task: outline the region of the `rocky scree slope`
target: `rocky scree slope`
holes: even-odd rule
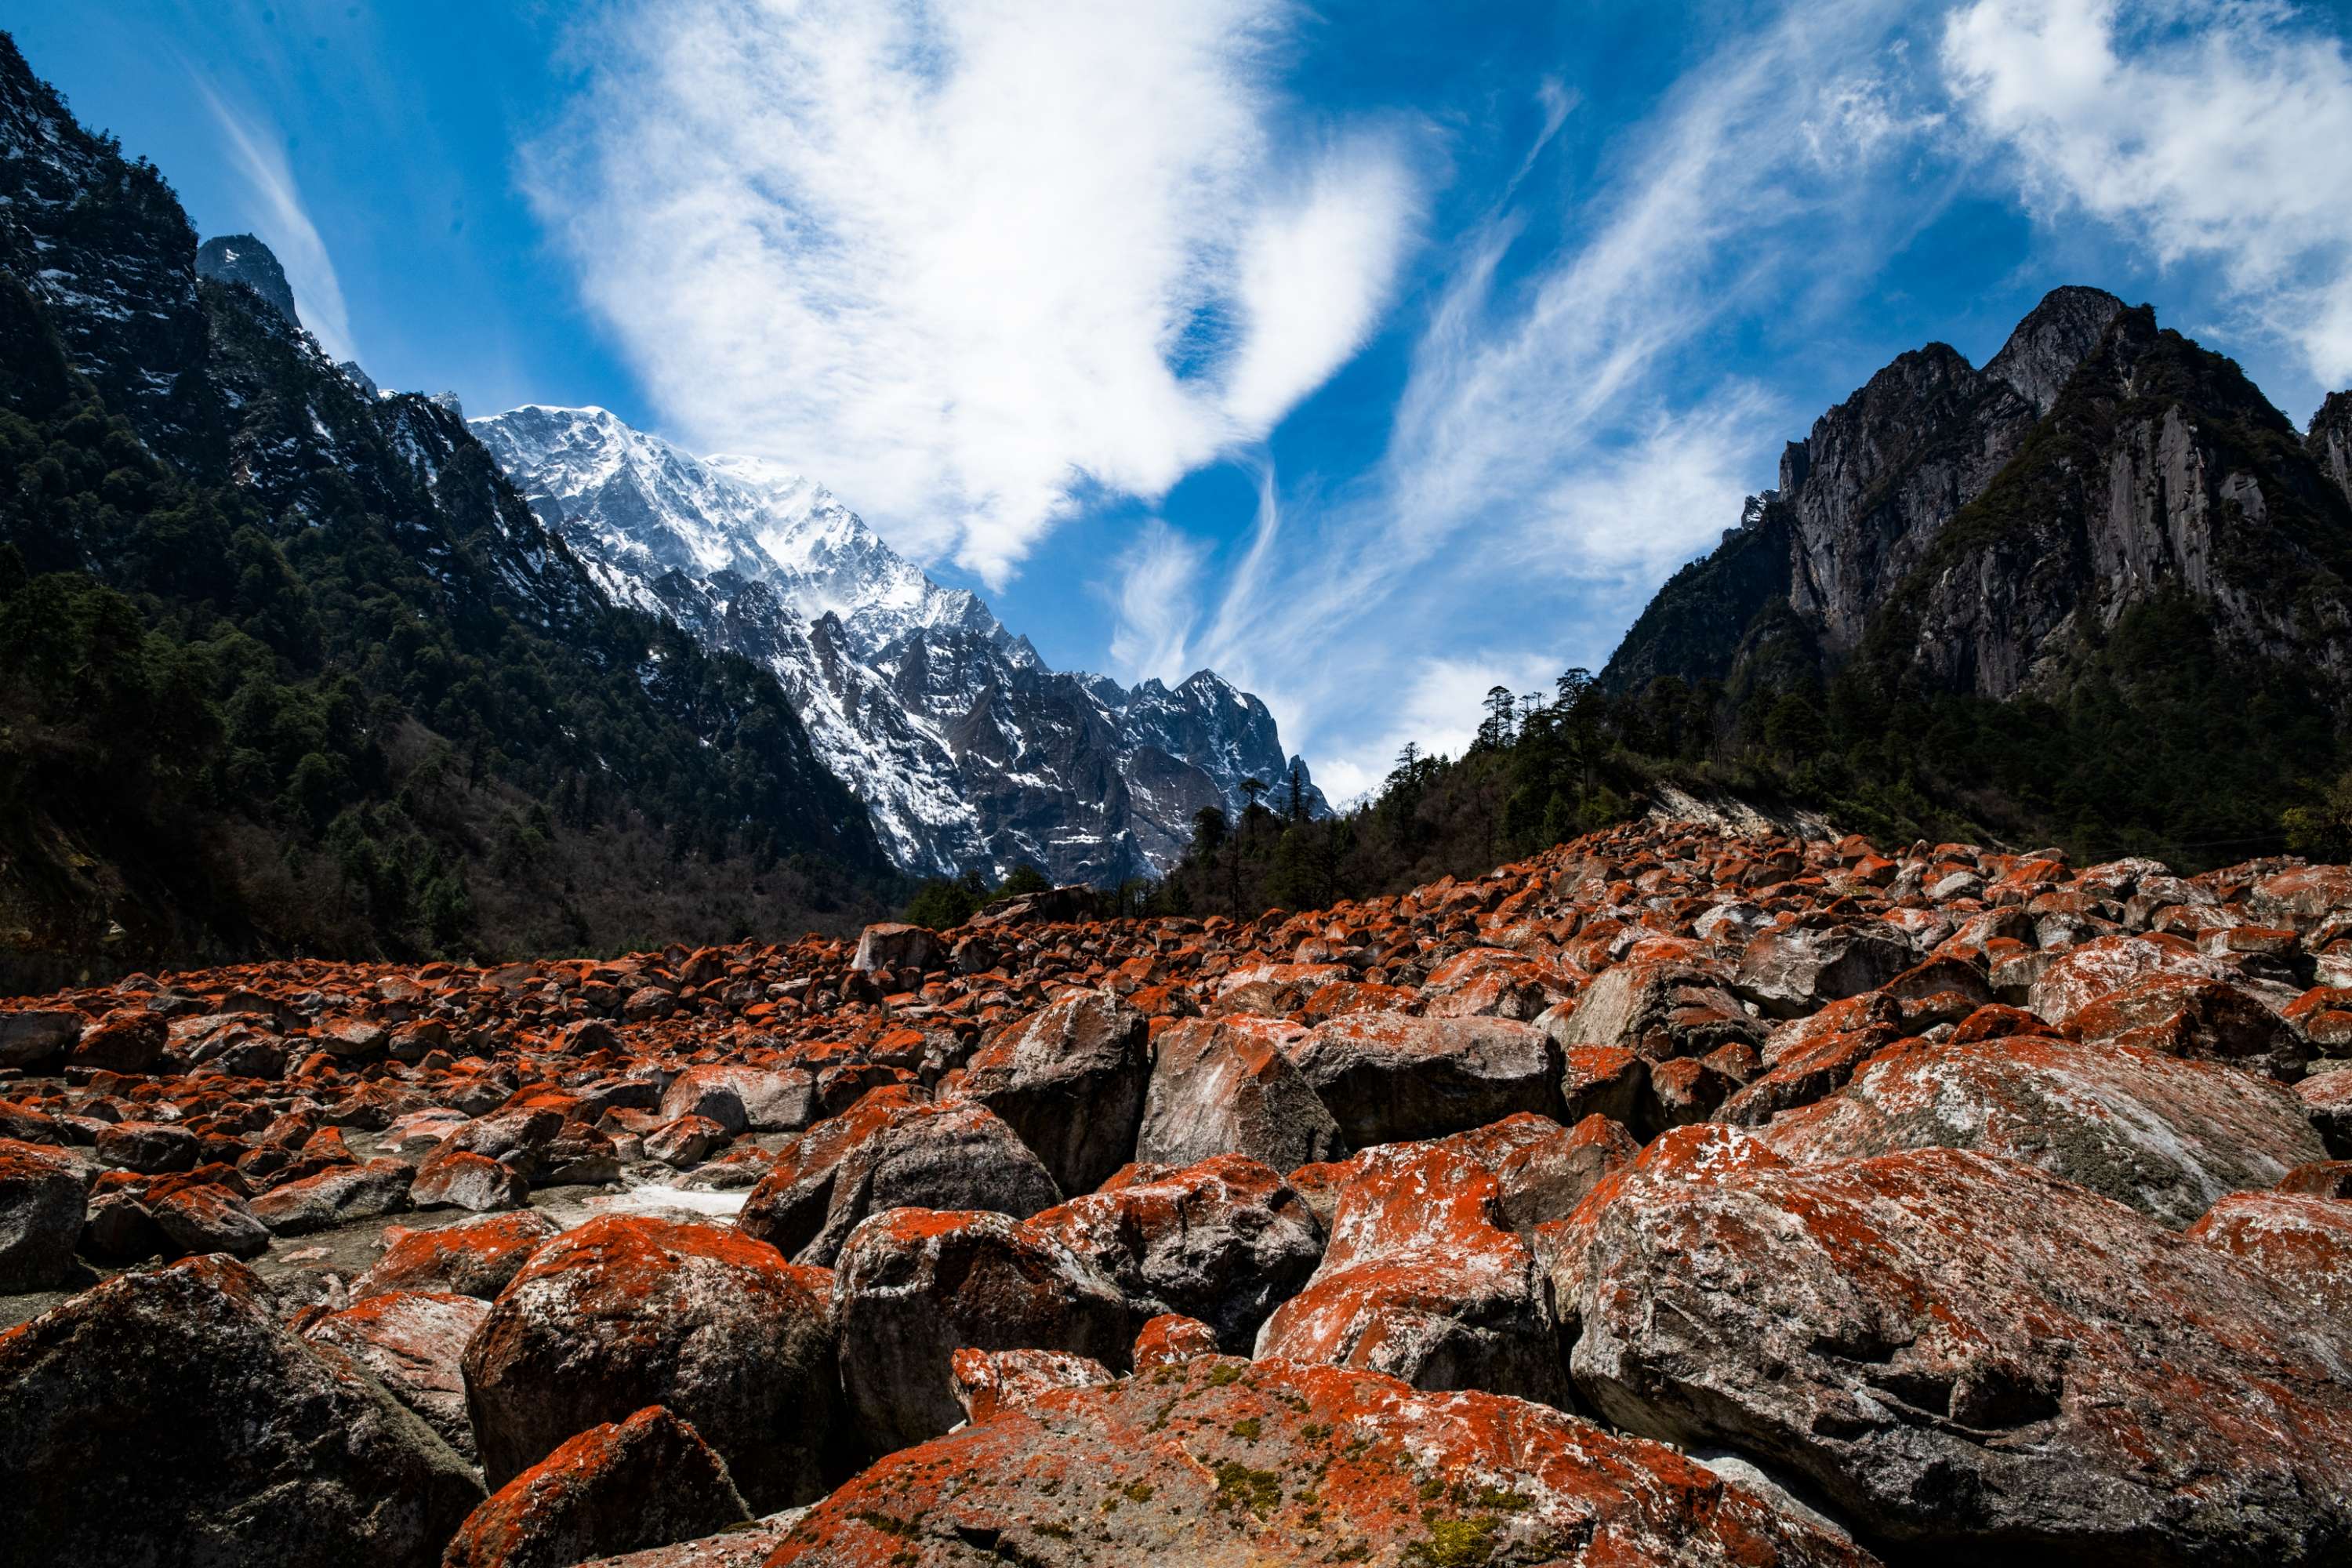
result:
[[[2265,859],[2183,878],[2146,858],[2079,867],[2054,854],[1778,837],[1654,821],[1610,829],[1486,875],[1306,913],[1068,923],[1047,898],[999,906],[961,927],[484,968],[284,963],[131,978],[0,1007],[0,1536],[24,1562],[151,1561],[670,1563],[1959,1563],[2000,1554],[2091,1563],[2334,1563],[2352,1547],[2352,868]]]
[[[377,396],[330,365],[290,311],[273,258],[248,238],[214,247],[241,280],[199,279],[196,237],[158,172],[83,130],[8,42],[0,39],[0,447],[15,482],[0,503],[0,978],[112,972],[176,955],[310,950],[393,952],[622,945],[656,921],[698,923],[712,936],[793,915],[888,873],[867,824],[765,673],[613,601],[514,492],[461,420],[428,398]]]
[[[828,766],[866,800],[877,834],[902,869],[934,876],[977,869],[998,879],[1025,861],[1059,881],[1108,884],[1166,870],[1188,840],[1194,814],[1212,805],[1239,817],[1245,777],[1282,788],[1296,771],[1310,813],[1327,810],[1300,758],[1285,756],[1274,720],[1261,702],[1204,668],[1171,689],[1154,679],[1130,690],[1104,677],[1049,670],[1025,638],[1009,633],[973,594],[936,585],[818,484],[758,458],[693,456],[603,411],[529,405],[471,423],[545,524],[571,546],[615,601],[677,620],[708,647],[744,655],[775,673]]]
[[[1981,370],[1940,342],[1902,355],[1786,448],[1778,489],[1755,499],[1716,551],[1671,579],[1629,632],[1601,679],[1612,691],[1637,691],[1660,676],[1723,682],[1732,690],[1797,688],[1853,669],[1883,687],[1989,698],[2063,697],[2091,658],[2134,609],[2168,597],[2191,605],[2200,632],[2228,658],[2294,672],[2342,716],[2352,675],[2352,462],[2347,395],[2334,395],[2300,436],[2230,361],[2157,325],[2153,312],[2092,288],[2066,287],[2049,294]]]

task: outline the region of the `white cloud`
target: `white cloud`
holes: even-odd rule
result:
[[[1188,668],[1190,638],[1195,616],[1193,590],[1206,548],[1154,518],[1147,522],[1116,563],[1119,575],[1116,624],[1109,647],[1114,668],[1129,679]]]
[[[594,36],[593,84],[563,130],[537,146],[525,174],[536,206],[575,258],[588,300],[611,324],[671,425],[695,447],[765,452],[821,475],[907,549],[955,560],[998,584],[1089,486],[1153,500],[1192,468],[1265,432],[1354,352],[1383,306],[1418,210],[1417,183],[1397,132],[1305,126],[1274,85],[1277,52],[1296,17],[1284,0],[990,0],[953,6],[906,0],[672,0],[627,7],[624,25]]]
[[[270,132],[231,109],[208,84],[198,79],[194,86],[219,125],[232,162],[250,191],[257,208],[249,221],[252,231],[276,254],[287,275],[302,321],[332,360],[356,358],[344,298],[330,254],[306,208],[284,147]]]
[[[1704,344],[1725,321],[1806,290],[1851,288],[1941,195],[1908,184],[1894,154],[1933,131],[1933,121],[1879,78],[1906,9],[1890,0],[1801,6],[1692,68],[1651,118],[1624,139],[1549,254],[1537,253],[1522,210],[1508,204],[1460,240],[1430,303],[1381,464],[1351,490],[1280,513],[1270,494],[1261,501],[1259,542],[1187,652],[1259,693],[1337,794],[1377,784],[1403,740],[1455,751],[1474,730],[1487,686],[1539,687],[1570,664],[1598,666],[1661,577],[1738,521],[1743,493],[1769,483],[1789,414],[1752,385],[1714,374]],[[1570,111],[1561,96],[1549,100],[1538,152]]]
[[[1969,123],[1992,145],[2019,158],[2027,198],[2045,218],[2079,209],[2118,226],[2168,264],[2196,258],[2216,260],[2252,322],[2299,348],[2315,376],[2335,384],[2352,374],[2352,66],[2341,39],[2316,29],[2294,6],[2268,0],[1978,0],[1947,19],[1942,55],[1954,95]]]

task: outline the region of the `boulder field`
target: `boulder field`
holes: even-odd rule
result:
[[[1654,821],[1594,835],[1488,875],[1306,913],[1080,921],[1075,897],[985,910],[961,929],[500,965],[263,963],[0,1002],[0,1557],[9,1563],[373,1564],[477,1568],[1370,1563],[1400,1568],[2022,1563],[2295,1565],[2352,1563],[2352,868],[2267,859],[2185,878],[2145,858],[2077,868],[2056,853],[1789,839]]]

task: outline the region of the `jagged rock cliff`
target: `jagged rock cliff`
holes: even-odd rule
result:
[[[548,525],[584,561],[614,598],[671,617],[708,647],[743,654],[772,671],[793,700],[827,765],[866,800],[878,834],[901,868],[929,875],[975,869],[999,877],[1026,861],[1061,880],[1104,883],[1165,869],[1181,853],[1202,807],[1241,808],[1241,782],[1253,776],[1284,793],[1296,768],[1311,814],[1327,809],[1300,759],[1286,757],[1265,704],[1205,668],[1171,689],[1154,679],[1130,690],[1102,676],[1054,671],[972,594],[937,585],[821,486],[758,458],[695,456],[599,410],[532,406],[474,421],[478,433]]]
[[[1741,689],[1816,680],[1859,660],[1889,680],[1917,679],[1926,689],[1995,699],[2063,692],[2072,672],[2133,607],[2174,595],[2194,604],[2225,655],[2288,664],[2345,701],[2352,671],[2352,398],[2333,397],[2303,439],[2231,362],[2157,325],[2153,311],[2092,289],[2066,288],[2049,295],[1980,371],[1941,343],[1902,355],[1785,452],[1780,489],[1758,499],[1719,549],[1671,580],[1628,634],[1601,679],[1614,691],[1635,690],[1662,674]]]
[[[210,237],[197,249],[196,268],[199,278],[247,286],[289,322],[300,323],[296,302],[283,268],[272,251],[254,235],[243,234]]]

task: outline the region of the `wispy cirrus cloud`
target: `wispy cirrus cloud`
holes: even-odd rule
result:
[[[1957,104],[1999,168],[2011,170],[2036,214],[2050,220],[2079,211],[2115,226],[2166,265],[2192,258],[2217,263],[2235,294],[2235,311],[2250,324],[2298,347],[2315,378],[2334,385],[2352,374],[2352,65],[2341,37],[2321,29],[2315,14],[2278,0],[1979,0],[1953,11],[1945,26],[1941,55]]]
[[[1467,742],[1489,684],[1525,689],[1571,663],[1600,664],[1657,581],[1738,521],[1744,493],[1768,483],[1790,413],[1755,383],[1692,363],[1719,324],[1809,289],[1850,285],[1941,201],[1935,189],[1913,189],[1892,166],[1897,151],[1935,131],[1935,114],[1903,77],[1895,43],[1904,8],[1875,0],[1796,8],[1696,64],[1630,135],[1572,213],[1560,245],[1530,261],[1526,212],[1511,200],[1573,102],[1547,80],[1542,128],[1493,216],[1456,239],[1416,335],[1384,454],[1370,472],[1333,500],[1288,508],[1277,532],[1269,495],[1247,555],[1223,584],[1187,652],[1263,695],[1340,794],[1377,782],[1402,742],[1451,752]]]
[[[278,258],[285,270],[302,321],[332,359],[341,360],[357,357],[344,298],[331,258],[303,201],[284,143],[264,121],[236,110],[201,76],[194,78],[195,89],[217,124],[232,166],[239,173],[254,205],[253,230]]]
[[[673,427],[692,445],[772,453],[824,477],[903,546],[1001,582],[1090,489],[1154,500],[1193,467],[1264,434],[1357,350],[1384,306],[1419,219],[1421,191],[1411,132],[1401,125],[1317,125],[1278,87],[1279,54],[1300,13],[1284,0],[990,0],[958,6],[917,0],[670,0],[623,6],[587,43],[592,85],[564,129],[538,144],[526,166],[529,191]]]

